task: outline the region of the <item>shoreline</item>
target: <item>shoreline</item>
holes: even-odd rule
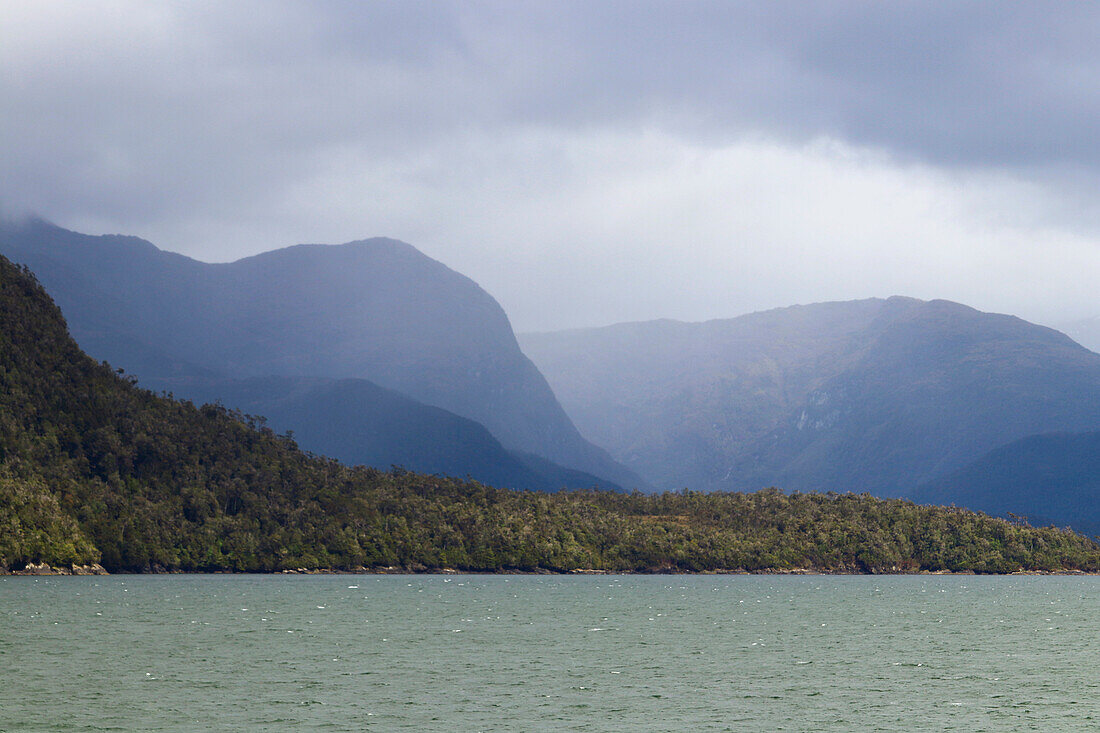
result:
[[[769,575],[774,576],[997,576],[1100,576],[1100,571],[1088,571],[1075,569],[1057,570],[1019,570],[1003,573],[981,573],[965,570],[906,570],[892,569],[880,572],[845,569],[798,568],[768,568],[756,570],[722,569],[697,571],[663,568],[640,570],[611,570],[578,568],[567,570],[536,569],[462,570],[451,568],[362,567],[350,569],[319,568],[315,569],[302,568],[255,572],[220,570],[170,570],[162,568],[140,571],[108,571],[99,564],[63,567],[32,563],[22,570],[0,569],[0,577],[67,577],[165,575],[234,575],[249,576],[336,575],[400,575],[404,576],[427,575],[455,576],[514,575],[595,576],[599,575],[636,576],[664,575],[693,576]]]

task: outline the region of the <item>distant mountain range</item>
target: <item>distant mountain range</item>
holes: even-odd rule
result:
[[[550,381],[559,399],[584,433],[661,488],[756,489],[771,485],[800,490],[868,491],[881,496],[912,496],[921,486],[960,469],[998,447],[1031,435],[1055,431],[1079,432],[1100,429],[1100,357],[1059,332],[1009,316],[984,313],[952,302],[894,298],[792,307],[703,323],[659,321],[563,332],[521,335],[521,344]],[[1016,513],[1028,513],[1032,505],[1021,498]],[[936,500],[951,501],[953,494],[947,488]]]
[[[507,476],[512,487],[540,475],[539,486],[551,485],[563,476],[607,486],[641,487],[640,479],[582,438],[533,364],[520,351],[506,315],[494,299],[469,279],[396,240],[374,239],[337,246],[299,245],[224,264],[208,264],[162,250],[134,236],[85,236],[37,219],[0,225],[0,253],[31,268],[61,308],[78,343],[88,353],[138,376],[144,386],[171,388],[179,397],[232,400],[248,396],[250,406],[269,410],[280,425],[297,431],[308,448],[355,461],[380,458],[383,446],[404,445],[384,466],[417,456],[425,460],[406,467],[497,480]],[[374,433],[373,446],[351,451],[351,442]],[[435,439],[444,434],[456,436],[457,444],[441,448]],[[290,385],[270,377],[327,380]],[[501,449],[508,450],[512,462],[499,463]],[[406,439],[420,436],[420,447],[409,446]],[[446,453],[464,458],[452,463],[443,458]],[[378,433],[383,426],[393,426],[390,436]],[[485,427],[482,433],[459,417]],[[242,385],[235,380],[265,378]]]
[[[698,493],[656,496],[595,491],[546,493],[506,491],[444,477],[342,465],[337,461],[305,455],[292,441],[218,405],[196,406],[158,396],[82,353],[67,332],[62,314],[31,273],[0,256],[0,574],[82,574],[123,571],[269,572],[332,569],[351,571],[392,570],[686,572],[726,569],[777,571],[810,568],[833,572],[936,571],[1007,572],[1021,570],[1100,570],[1100,545],[1071,533],[1021,527],[972,513],[852,495],[787,497],[777,491],[711,497]]]
[[[1093,535],[1100,535],[1100,432],[1054,433],[1030,436],[996,448],[960,469],[927,483],[915,492],[913,498],[923,503],[953,504],[962,507],[975,507],[995,515],[1018,514],[1034,525],[1070,526]]]
[[[125,236],[91,237],[34,220],[0,225],[0,252],[30,267],[61,307],[79,344],[93,356],[138,376],[142,385],[201,403],[216,401],[267,418],[270,428],[291,432],[303,448],[347,462],[469,477],[497,486],[551,490],[562,487],[723,490],[763,489],[860,491],[960,506],[1100,531],[1100,358],[1059,331],[950,302],[892,298],[798,306],[703,323],[657,321],[516,337],[501,307],[475,283],[401,242],[379,238],[336,246],[300,245],[225,264],[204,264]]]

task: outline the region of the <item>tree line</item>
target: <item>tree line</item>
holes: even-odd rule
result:
[[[752,493],[673,492],[654,495],[583,490],[550,493],[496,489],[473,481],[341,464],[300,451],[291,438],[275,434],[258,419],[216,404],[198,406],[139,388],[133,380],[83,354],[69,336],[61,314],[31,273],[0,257],[0,569],[16,570],[31,562],[59,566],[98,563],[113,571],[161,570],[267,572],[301,568],[567,572],[578,569],[628,572],[812,570],[842,572],[972,571],[981,572],[1100,570],[1100,545],[1068,530],[1032,527],[971,512],[852,494],[789,494],[773,489]]]

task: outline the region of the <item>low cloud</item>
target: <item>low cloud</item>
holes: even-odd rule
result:
[[[336,242],[381,234],[403,238],[479,281],[503,302],[519,329],[541,329],[663,316],[699,320],[796,302],[900,293],[953,299],[1042,320],[1091,315],[1090,273],[1097,273],[1100,212],[1090,196],[1100,178],[1099,10],[1079,2],[1038,6],[915,2],[745,3],[243,3],[43,2],[0,2],[0,167],[0,200],[7,211],[31,210],[82,231],[134,233],[204,260],[226,260],[302,241]]]

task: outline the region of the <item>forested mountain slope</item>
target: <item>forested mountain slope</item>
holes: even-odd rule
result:
[[[30,564],[103,563],[108,569],[263,570],[392,566],[401,568],[674,570],[800,568],[861,571],[954,569],[999,572],[1020,569],[1100,569],[1100,547],[1076,534],[1023,527],[971,513],[876,500],[866,496],[786,496],[775,491],[749,495],[666,494],[658,496],[604,492],[521,493],[412,473],[356,469],[301,453],[293,443],[215,406],[198,407],[154,395],[83,354],[68,334],[59,310],[30,274],[0,256],[0,571]]]
[[[481,424],[442,409],[423,404],[363,379],[331,379],[300,377],[255,377],[235,380],[199,379],[145,380],[142,384],[200,404],[217,402],[265,418],[265,424],[278,433],[291,432],[300,448],[336,459],[348,465],[365,465],[388,470],[394,466],[415,472],[473,478],[496,487],[549,491],[565,488],[600,488],[616,490],[623,488],[601,478],[518,451],[505,449]]]
[[[472,281],[395,239],[373,239],[337,246],[299,245],[224,264],[207,264],[165,251],[135,237],[81,235],[39,220],[0,224],[0,252],[32,268],[67,316],[75,338],[88,353],[148,380],[198,378],[221,380],[271,376],[366,380],[483,424],[505,448],[530,453],[626,487],[641,485],[639,478],[581,437],[534,365],[520,351],[506,315],[494,299]]]

